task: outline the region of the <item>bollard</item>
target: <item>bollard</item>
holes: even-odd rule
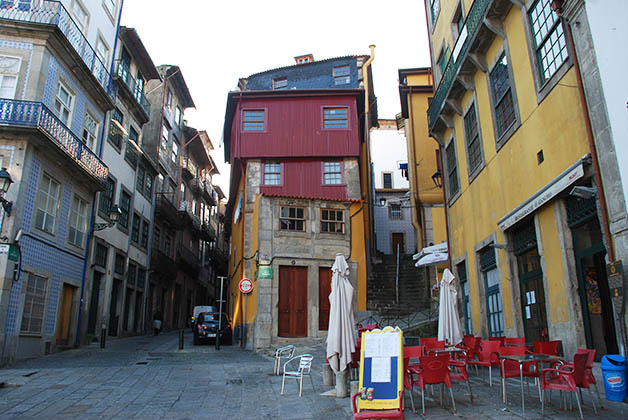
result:
[[[334,386],[334,374],[329,364],[325,364],[324,366],[323,364],[323,382],[326,387]]]
[[[350,381],[350,394],[349,396],[351,397],[357,393],[359,389],[359,381],[352,380],[354,381]]]
[[[220,328],[218,328],[216,333],[215,344],[215,348],[216,350],[220,350]]]
[[[184,331],[185,330],[181,329],[179,331],[179,350],[183,350],[184,348]]]
[[[347,397],[349,392],[348,385],[348,374],[349,368],[344,370],[336,373],[336,397],[341,398]]]
[[[100,347],[102,349],[104,349],[106,344],[106,337],[107,331],[105,327],[104,327],[102,328],[101,328]]]

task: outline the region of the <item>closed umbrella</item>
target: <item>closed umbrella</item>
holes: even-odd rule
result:
[[[462,341],[462,336],[460,322],[457,310],[457,291],[454,282],[455,278],[449,269],[445,269],[441,280],[440,287],[439,319],[438,328],[438,340],[447,340],[450,345],[456,345]]]
[[[331,294],[329,295],[330,305],[330,311],[327,342],[326,355],[330,366],[334,372],[344,371],[352,360],[352,352],[355,351],[356,342],[355,331],[355,323],[352,308],[353,293],[354,289],[348,280],[349,268],[342,254],[337,254],[335,261],[332,267],[332,281]]]

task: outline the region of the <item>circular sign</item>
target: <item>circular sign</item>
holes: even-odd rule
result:
[[[253,283],[250,279],[246,278],[243,278],[239,283],[239,290],[243,293],[247,294],[251,292],[253,289]]]

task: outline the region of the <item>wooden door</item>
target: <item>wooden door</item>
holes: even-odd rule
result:
[[[69,345],[70,325],[71,321],[73,293],[74,287],[73,287],[64,283],[62,291],[61,302],[59,315],[57,339],[56,341],[57,345]]]
[[[329,296],[331,292],[331,284],[332,272],[329,267],[320,267],[319,270],[319,330],[328,330],[330,309],[330,305]]]
[[[279,292],[278,315],[278,335],[282,337],[307,337],[307,267],[284,266],[280,266],[279,271]]]
[[[403,254],[405,253],[404,242],[404,234],[402,233],[392,233],[392,253],[393,255],[397,255],[397,251],[399,248],[399,254]]]

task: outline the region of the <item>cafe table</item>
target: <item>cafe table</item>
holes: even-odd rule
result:
[[[504,372],[504,364],[506,360],[517,362],[519,364],[519,368],[521,385],[521,392],[522,412],[525,412],[524,388],[523,373],[523,366],[527,363],[563,363],[563,358],[559,356],[553,355],[539,354],[531,353],[524,355],[500,355],[500,360],[502,372]],[[502,380],[503,400],[505,404],[507,404],[506,397],[506,382],[504,377],[502,375]],[[537,380],[541,381],[540,374]],[[541,386],[540,381],[537,386]]]
[[[431,349],[427,350],[428,354],[433,355],[438,355],[446,353],[450,353],[450,359],[454,360],[454,356],[457,354],[461,354],[465,360],[466,358],[466,351],[464,348],[456,347],[452,347],[447,347],[440,349]]]

